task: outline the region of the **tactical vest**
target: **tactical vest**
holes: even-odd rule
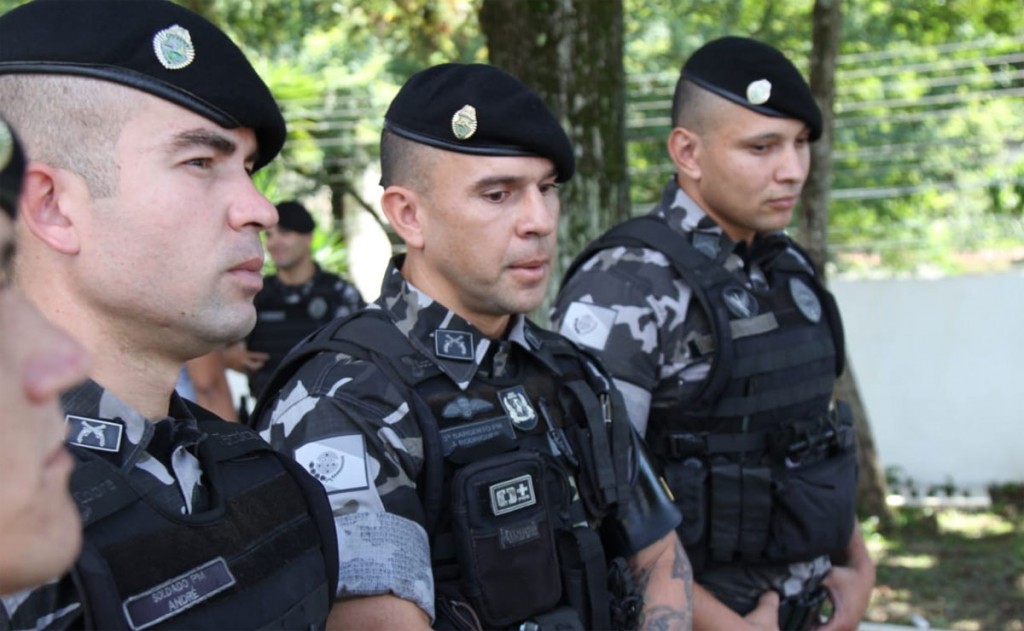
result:
[[[835,300],[791,249],[797,248],[786,236],[771,237],[756,244],[752,255],[766,275],[767,287],[750,286],[654,216],[643,216],[614,227],[579,256],[564,278],[599,250],[617,246],[642,247],[661,251],[691,288],[695,307],[702,309],[710,324],[710,335],[689,342],[693,356],[712,355],[711,367],[702,388],[689,399],[651,404],[646,440],[658,458],[685,520],[678,531],[698,573],[706,563],[785,563],[807,560],[845,547],[852,532],[857,469],[852,419],[845,405],[831,406],[836,376],[841,373],[844,352],[842,327]]]
[[[209,416],[209,412],[190,405],[199,420],[199,426],[207,435],[198,446],[198,455],[210,493],[210,509],[191,515],[170,514],[147,501],[119,468],[90,450],[70,445],[78,464],[71,478],[71,490],[84,520],[84,549],[71,572],[82,598],[86,629],[209,629],[322,629],[334,599],[338,574],[336,535],[331,511],[322,487],[295,463],[271,450],[267,444],[249,429]]]
[[[247,339],[248,350],[268,353],[270,357],[263,368],[250,375],[250,387],[254,396],[261,392],[276,367],[296,344],[315,330],[336,317],[339,305],[339,296],[332,283],[323,283],[319,269],[312,281],[308,294],[295,304],[285,304],[282,292],[283,284],[275,278],[267,280],[266,294],[257,297],[254,303],[259,320]]]
[[[537,630],[630,628],[641,605],[633,592],[628,569],[620,562],[609,562],[594,526],[617,506],[623,511],[628,497],[630,431],[626,423],[607,423],[610,414],[624,414],[619,398],[610,396],[607,382],[586,367],[577,349],[558,335],[536,330],[538,351],[519,375],[497,380],[478,377],[462,392],[431,360],[415,349],[381,310],[366,310],[330,324],[294,351],[281,366],[255,408],[252,419],[264,420],[276,394],[307,359],[323,351],[338,352],[373,362],[404,391],[424,440],[424,468],[416,485],[425,509],[435,582],[437,629],[518,628],[521,623],[534,623]],[[620,568],[620,594],[608,592],[609,566]]]

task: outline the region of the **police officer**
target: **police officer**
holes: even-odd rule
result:
[[[26,158],[11,128],[0,118],[0,411],[0,529],[0,594],[10,593],[46,581],[68,570],[81,547],[81,522],[67,484],[74,463],[63,445],[63,428],[59,405],[60,392],[84,379],[88,361],[82,347],[48,324],[12,285],[15,246],[14,227]]]
[[[314,220],[304,206],[292,199],[277,205],[279,224],[266,230],[266,247],[276,266],[276,274],[265,277],[263,289],[257,294],[254,302],[257,313],[257,324],[245,340],[228,347],[225,357],[229,367],[248,374],[250,391],[256,398],[289,350],[310,333],[332,319],[348,315],[365,306],[358,289],[335,274],[323,271],[313,259],[311,248]]]
[[[241,336],[256,322],[251,300],[261,285],[262,251],[258,233],[276,222],[274,207],[255,189],[250,175],[276,156],[285,138],[284,121],[268,89],[235,44],[224,33],[194,13],[164,0],[36,0],[0,15],[0,108],[19,129],[30,156],[20,208],[16,284],[47,319],[67,330],[89,351],[93,362],[88,381],[62,395],[67,439],[76,463],[70,486],[84,524],[84,544],[72,570],[57,580],[4,598],[5,628],[150,628],[233,629],[323,627],[332,602],[337,546],[323,489],[296,465],[269,449],[255,433],[185,402],[172,392],[181,363]]]
[[[355,628],[523,629],[682,628],[690,628],[689,565],[673,531],[680,518],[659,484],[630,427],[619,396],[595,362],[559,336],[540,329],[524,317],[544,297],[553,256],[559,207],[557,187],[574,173],[573,152],[566,135],[539,97],[516,79],[493,66],[446,64],[420,71],[407,81],[387,110],[381,142],[382,208],[408,249],[390,262],[379,299],[353,318],[332,323],[290,355],[253,413],[270,444],[294,457],[324,484],[333,505],[342,554],[341,611]]]
[[[693,563],[696,583],[695,628],[740,630],[746,624],[762,628],[802,629],[817,626],[816,616],[827,593],[835,609],[826,629],[854,629],[867,605],[875,575],[854,517],[856,467],[852,421],[832,399],[843,356],[843,332],[834,300],[815,275],[808,258],[784,232],[809,171],[810,144],[822,134],[822,116],[802,76],[780,51],[749,38],[727,37],[707,43],[687,60],[677,84],[667,148],[678,173],[666,184],[660,203],[647,215],[614,228],[584,251],[567,274],[552,316],[562,333],[599,354],[629,403],[631,421],[644,433],[686,518],[678,532]]]

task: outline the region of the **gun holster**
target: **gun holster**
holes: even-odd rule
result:
[[[815,628],[820,622],[820,613],[825,602],[829,598],[827,589],[819,585],[812,591],[794,596],[781,599],[779,606],[779,631],[808,631]]]

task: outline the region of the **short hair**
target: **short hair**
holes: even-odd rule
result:
[[[707,90],[684,78],[680,78],[677,83],[673,98],[672,111],[672,127],[682,127],[699,134],[705,133],[708,129],[711,118],[716,114],[718,105],[724,100]]]
[[[400,185],[423,192],[429,181],[428,166],[430,158],[428,154],[436,150],[402,137],[387,129],[382,130],[380,146],[381,185],[386,188],[392,185]]]
[[[0,75],[0,109],[20,134],[28,154],[35,160],[82,175],[93,197],[109,197],[115,193],[118,167],[113,158],[117,141],[124,126],[137,108],[139,94],[133,89],[106,81],[75,76],[31,74]]]

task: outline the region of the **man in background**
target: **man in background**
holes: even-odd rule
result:
[[[676,171],[651,214],[619,225],[583,252],[565,277],[553,318],[565,335],[598,354],[625,395],[632,420],[657,456],[685,519],[678,532],[695,570],[695,629],[779,628],[789,631],[817,628],[823,601],[831,599],[834,613],[823,630],[855,629],[869,602],[875,572],[854,514],[856,462],[852,419],[834,399],[835,381],[843,366],[843,331],[836,304],[803,252],[785,233],[810,168],[810,144],[822,134],[822,115],[802,75],[780,51],[749,38],[725,37],[704,45],[687,60],[677,83],[667,148]]]
[[[266,230],[266,249],[275,263],[276,273],[264,278],[264,288],[257,294],[254,302],[257,312],[257,325],[245,339],[230,345],[224,355],[228,367],[248,375],[251,397],[258,397],[274,371],[291,348],[309,334],[330,320],[350,314],[362,308],[365,304],[357,288],[337,275],[325,271],[314,261],[311,247],[315,223],[312,216],[302,204],[294,200],[278,203],[279,222]]]

